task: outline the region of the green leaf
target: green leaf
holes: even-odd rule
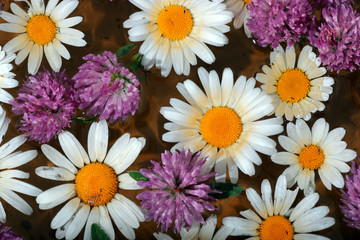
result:
[[[236,184],[230,183],[224,183],[216,182],[218,183],[214,183],[210,184],[210,188],[222,192],[220,193],[210,193],[209,195],[217,199],[223,199],[239,195],[244,189],[240,186]]]
[[[143,56],[142,54],[138,53],[137,53],[133,55],[132,60],[134,62],[141,63]]]
[[[96,116],[88,119],[87,119],[83,117],[78,117],[70,119],[75,122],[76,122],[84,123],[85,124],[94,122],[97,118]]]
[[[92,240],[110,240],[110,238],[102,228],[98,225],[94,223],[94,224],[91,225],[91,236]]]
[[[137,62],[132,62],[129,67],[129,69],[133,72],[134,72],[140,69],[141,67],[142,69],[142,67],[141,63]]]
[[[122,47],[118,49],[118,51],[116,53],[117,58],[121,57],[119,58],[121,58],[127,55],[136,44],[137,43],[131,43],[133,44],[129,44]]]
[[[144,176],[139,172],[135,171],[130,171],[128,172],[130,176],[131,177],[135,180],[138,181],[149,181],[149,178],[148,178]]]

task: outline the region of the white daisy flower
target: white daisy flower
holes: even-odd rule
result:
[[[9,101],[14,99],[13,98],[11,94],[10,95],[7,91],[3,90],[9,88],[14,88],[18,86],[18,81],[14,79],[15,75],[11,70],[13,69],[13,65],[9,62],[13,61],[16,57],[15,53],[10,53],[3,50],[1,46],[0,47],[0,101],[5,103],[9,103]]]
[[[263,180],[261,187],[261,197],[254,189],[250,188],[246,190],[246,195],[257,214],[253,210],[249,209],[239,213],[245,218],[235,217],[227,217],[223,219],[223,224],[228,227],[234,229],[231,236],[251,236],[250,240],[307,240],[312,239],[325,240],[329,238],[314,234],[310,232],[320,231],[334,225],[335,221],[333,217],[325,217],[329,212],[329,208],[325,206],[314,207],[319,199],[319,193],[314,193],[304,198],[293,208],[291,208],[294,202],[298,192],[298,187],[295,191],[287,190],[285,176],[281,175],[278,179],[275,188],[274,201],[272,197],[272,190],[268,179]]]
[[[31,4],[28,0],[15,0],[26,2],[29,6],[28,12],[26,12],[13,2],[10,7],[14,14],[9,13],[4,11],[0,12],[0,17],[9,23],[0,23],[0,30],[8,32],[21,34],[8,42],[4,47],[4,51],[15,52],[19,51],[15,60],[17,65],[23,62],[25,58],[29,55],[28,62],[28,72],[35,75],[41,64],[44,52],[47,59],[52,69],[57,72],[61,69],[62,61],[61,57],[66,59],[70,59],[70,54],[62,43],[74,46],[81,47],[87,45],[83,39],[84,35],[81,31],[71,28],[82,21],[82,17],[77,16],[75,17],[67,18],[72,11],[79,5],[79,0],[63,0],[58,4],[59,0],[50,0],[45,8],[44,0],[31,0]]]
[[[66,201],[71,200],[56,214],[51,223],[51,229],[57,229],[56,238],[74,239],[80,232],[85,225],[84,239],[91,239],[91,225],[96,222],[109,235],[110,239],[115,239],[115,233],[111,222],[111,218],[124,236],[128,239],[135,239],[134,228],[139,228],[139,223],[145,220],[142,210],[133,202],[119,193],[119,189],[140,189],[128,173],[123,173],[135,160],[145,144],[145,138],[130,138],[129,134],[124,134],[118,139],[107,153],[108,141],[108,126],[104,119],[103,121],[91,125],[88,136],[88,154],[76,138],[69,132],[65,131],[59,135],[59,141],[66,157],[49,145],[43,144],[41,148],[46,157],[57,166],[51,167],[45,166],[36,168],[36,174],[44,178],[62,181],[74,181],[74,183],[66,183],[47,190],[38,196],[36,200],[40,209],[50,209]]]
[[[124,28],[131,28],[128,32],[130,41],[137,42],[144,41],[140,48],[139,52],[143,55],[142,64],[148,71],[155,63],[157,68],[161,68],[161,74],[165,77],[169,75],[172,67],[179,76],[181,74],[188,75],[190,71],[190,65],[197,65],[197,56],[209,65],[215,61],[215,56],[205,43],[215,46],[221,47],[228,43],[228,38],[223,34],[230,30],[230,26],[225,25],[232,20],[232,13],[226,10],[226,5],[222,3],[223,0],[206,1],[202,0],[174,0],[170,1],[156,0],[131,0],[129,1],[142,10],[131,15],[129,19],[124,22]]]
[[[11,153],[23,144],[27,139],[21,135],[12,139],[0,147],[0,198],[5,201],[19,211],[27,215],[31,215],[33,211],[30,205],[19,196],[16,192],[31,196],[38,196],[42,191],[38,188],[14,178],[25,179],[29,178],[29,174],[20,170],[11,169],[21,166],[37,157],[37,150],[30,150],[25,152],[19,151]],[[11,119],[6,118],[6,113],[1,106],[0,109],[0,143],[2,142]],[[0,201],[0,221],[4,224],[6,221],[6,214],[2,204]]]
[[[311,113],[324,110],[325,106],[321,101],[327,101],[330,95],[333,91],[332,86],[334,82],[333,78],[324,76],[326,72],[326,68],[320,67],[321,61],[315,54],[310,46],[305,46],[301,51],[295,68],[296,55],[294,47],[287,48],[286,51],[280,46],[270,53],[270,60],[271,68],[266,65],[262,67],[263,73],[256,74],[256,80],[264,84],[260,87],[267,92],[273,99],[273,104],[275,108],[275,116],[280,117],[285,116],[287,120],[292,121],[294,116],[297,118],[302,118],[308,121],[311,117]]]
[[[222,76],[222,84],[215,70],[209,73],[203,68],[199,68],[198,73],[202,84],[205,90],[205,94],[193,81],[187,80],[183,83],[178,83],[177,88],[190,105],[178,99],[170,99],[170,104],[174,107],[162,107],[160,113],[172,123],[165,123],[164,128],[170,132],[163,134],[162,139],[167,142],[179,142],[171,148],[172,153],[176,149],[187,148],[194,152],[201,151],[204,157],[208,156],[207,161],[203,166],[204,172],[209,172],[215,163],[216,181],[224,182],[226,178],[226,169],[228,168],[231,182],[235,183],[238,179],[238,168],[244,173],[250,176],[255,174],[254,164],[260,165],[262,161],[256,151],[269,155],[275,154],[276,143],[268,137],[279,133],[283,131],[282,118],[273,118],[259,121],[255,121],[272,112],[274,108],[271,103],[271,98],[266,93],[255,87],[256,81],[252,78],[246,80],[246,76],[240,76],[234,85],[233,73],[229,68],[225,69]]]
[[[287,136],[279,136],[278,140],[280,144],[287,152],[280,152],[271,156],[271,160],[277,164],[286,165],[290,165],[283,173],[286,177],[288,181],[288,186],[291,187],[296,181],[301,190],[302,189],[315,186],[315,170],[318,170],[319,175],[323,183],[327,189],[331,190],[333,184],[337,188],[344,188],[344,180],[341,173],[349,172],[350,167],[345,163],[352,160],[356,157],[356,152],[352,150],[346,149],[347,144],[342,139],[346,132],[344,128],[338,128],[334,129],[329,132],[329,125],[323,117],[315,122],[311,130],[304,120],[298,119],[295,124],[291,123],[287,123]]]
[[[248,10],[248,5],[251,4],[251,0],[226,0],[227,9],[232,12],[234,16],[234,20],[233,24],[235,29],[239,29],[243,26],[244,26],[244,30],[246,34],[250,39],[251,35],[251,31],[248,28],[246,24],[249,17]]]
[[[182,240],[223,240],[227,238],[231,233],[234,229],[223,226],[219,229],[215,235],[214,234],[216,228],[217,222],[217,216],[215,215],[210,215],[212,216],[208,217],[205,224],[201,226],[200,223],[195,220],[193,222],[193,226],[189,229],[187,229],[183,227],[181,228],[180,235]],[[158,240],[173,240],[173,238],[172,238],[166,234],[162,233],[153,233],[154,237]]]

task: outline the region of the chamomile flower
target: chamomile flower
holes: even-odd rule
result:
[[[205,93],[191,80],[187,80],[183,83],[178,83],[177,88],[184,97],[190,104],[177,99],[170,99],[171,107],[162,107],[160,113],[171,122],[164,125],[165,129],[169,131],[161,137],[165,142],[177,142],[170,151],[184,147],[189,149],[193,152],[201,151],[203,156],[208,156],[207,161],[203,166],[204,172],[209,172],[215,163],[216,181],[224,182],[226,178],[226,173],[228,168],[231,182],[235,183],[238,179],[238,168],[244,173],[251,176],[255,174],[254,164],[259,165],[263,162],[256,151],[269,155],[275,154],[276,143],[268,137],[279,133],[283,131],[282,118],[273,118],[257,121],[274,110],[269,96],[259,88],[255,88],[255,80],[251,78],[247,80],[244,76],[239,77],[234,85],[233,72],[228,68],[224,69],[221,85],[218,74],[214,71],[208,72],[203,68],[199,68],[198,73],[204,89]]]
[[[28,55],[28,72],[34,75],[39,69],[44,53],[52,69],[57,72],[61,69],[62,62],[61,56],[66,59],[70,59],[70,53],[62,43],[74,46],[81,47],[87,45],[83,39],[84,35],[81,31],[71,28],[82,21],[82,17],[77,16],[75,17],[67,18],[72,11],[79,5],[79,0],[64,0],[59,3],[59,0],[50,0],[45,8],[44,0],[31,0],[31,4],[28,0],[15,0],[26,2],[29,6],[27,13],[15,3],[11,3],[10,8],[14,14],[3,11],[0,14],[1,18],[8,22],[0,24],[0,30],[8,32],[21,34],[8,42],[4,47],[4,51],[15,52],[19,51],[14,62],[18,65],[23,62]]]
[[[198,221],[194,221],[191,228],[187,228],[183,227],[181,228],[180,235],[182,240],[190,240],[188,239],[196,240],[200,239],[201,240],[222,240],[227,238],[233,230],[234,229],[223,226],[215,233],[215,231],[217,223],[217,216],[215,215],[210,215],[212,216],[208,217],[204,225],[201,225]],[[173,240],[173,238],[172,238],[166,234],[162,233],[153,233],[154,237],[158,240]]]
[[[325,110],[325,106],[321,101],[327,101],[330,95],[333,91],[332,86],[334,82],[333,78],[324,76],[326,72],[326,68],[320,67],[321,61],[317,57],[310,46],[305,46],[301,51],[297,63],[297,67],[295,67],[296,55],[294,47],[288,47],[285,52],[280,45],[270,53],[270,58],[271,68],[265,64],[262,68],[264,73],[258,73],[256,76],[257,81],[264,84],[260,87],[267,92],[273,99],[273,104],[275,108],[275,116],[280,117],[285,116],[287,120],[292,121],[294,117],[309,120],[312,113]]]
[[[21,198],[16,192],[31,196],[38,196],[42,191],[38,188],[17,179],[25,179],[29,178],[29,174],[20,170],[11,169],[21,166],[35,158],[37,155],[37,150],[31,150],[24,152],[19,151],[11,153],[23,144],[26,140],[25,136],[21,135],[12,139],[0,147],[0,198],[19,211],[27,215],[31,215],[33,211],[30,205]],[[2,142],[11,119],[6,118],[6,113],[0,105],[0,143]],[[5,223],[6,221],[6,214],[2,203],[0,201],[0,222]]]
[[[335,221],[333,217],[325,217],[330,211],[327,206],[314,207],[319,199],[319,193],[313,193],[303,199],[293,208],[291,208],[294,202],[298,192],[298,187],[295,191],[287,190],[285,176],[281,175],[278,179],[275,188],[274,201],[272,197],[272,190],[268,179],[263,180],[261,187],[262,197],[253,189],[249,187],[246,191],[246,195],[256,213],[250,209],[239,213],[245,218],[235,217],[224,217],[223,224],[228,227],[234,229],[230,236],[253,236],[249,239],[266,240],[299,240],[320,239],[324,240],[329,238],[310,233],[322,230],[334,225]]]
[[[18,81],[14,79],[15,75],[11,70],[13,69],[13,65],[10,62],[16,58],[16,55],[13,53],[9,53],[4,51],[0,45],[0,102],[9,103],[9,101],[14,99],[13,98],[11,94],[10,94],[6,91],[4,89],[17,87],[18,85]]]
[[[226,0],[227,9],[233,13],[234,17],[234,22],[233,20],[234,27],[235,29],[239,29],[243,26],[244,26],[244,30],[247,36],[251,38],[251,32],[248,28],[246,24],[249,17],[248,10],[248,5],[251,4],[251,0]]]
[[[337,188],[344,188],[344,179],[341,173],[349,172],[350,167],[345,163],[352,160],[356,157],[356,152],[352,150],[346,149],[347,144],[342,139],[346,133],[345,129],[340,127],[329,131],[329,124],[322,118],[316,121],[310,130],[309,126],[302,119],[298,119],[295,124],[291,122],[287,124],[287,132],[288,136],[279,136],[278,140],[280,144],[287,152],[278,152],[271,156],[271,160],[277,164],[286,165],[290,165],[283,173],[287,178],[289,188],[297,182],[300,189],[305,189],[309,187],[315,186],[315,170],[317,170],[322,181],[326,188],[331,190],[333,184]]]
[[[116,141],[107,154],[108,138],[108,124],[104,120],[98,123],[93,123],[90,128],[88,138],[88,155],[77,139],[70,133],[66,131],[59,135],[59,141],[66,157],[49,145],[43,144],[41,148],[46,157],[57,166],[51,167],[45,166],[36,168],[36,174],[44,178],[61,181],[74,181],[74,183],[66,183],[52,188],[45,191],[36,198],[40,209],[50,209],[68,200],[67,204],[60,210],[51,222],[51,228],[56,229],[56,238],[74,239],[85,225],[84,239],[91,239],[91,225],[96,222],[109,235],[110,239],[115,239],[115,233],[111,222],[111,218],[123,235],[129,239],[135,239],[134,228],[139,228],[139,222],[145,221],[143,212],[135,203],[119,193],[119,189],[140,189],[128,173],[120,174],[134,162],[145,143],[145,138],[130,138],[129,134],[124,134]]]
[[[206,44],[220,47],[228,44],[228,38],[223,34],[230,30],[230,26],[225,25],[232,20],[232,13],[226,10],[226,5],[222,3],[223,0],[206,1],[202,0],[188,0],[190,1],[176,0],[170,1],[130,0],[130,2],[142,10],[131,15],[129,19],[124,22],[124,28],[131,28],[128,32],[130,41],[139,42],[144,41],[140,48],[139,52],[143,55],[142,64],[146,70],[150,69],[155,63],[157,68],[160,68],[162,76],[168,76],[172,67],[179,76],[181,74],[188,75],[190,71],[190,65],[197,65],[197,56],[206,63],[210,64],[215,61],[215,56]]]

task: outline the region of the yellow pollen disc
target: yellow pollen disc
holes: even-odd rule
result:
[[[220,148],[225,148],[233,144],[239,138],[242,131],[242,125],[241,120],[237,113],[234,110],[227,107],[214,107],[206,112],[201,120],[200,125],[200,132],[205,141],[215,147]]]
[[[282,216],[277,215],[275,216],[271,216],[266,219],[262,222],[260,226],[259,231],[260,240],[292,240],[294,235],[294,230],[292,225],[289,220]]]
[[[278,80],[276,84],[277,88],[277,92],[280,98],[283,102],[288,102],[293,103],[298,102],[306,97],[310,90],[310,82],[306,75],[300,69],[296,68],[297,69],[289,69],[282,73],[281,77]]]
[[[182,6],[176,5],[169,5],[160,11],[158,15],[157,21],[158,29],[162,35],[170,40],[180,40],[184,38],[190,34],[192,30],[193,26],[193,20],[191,12],[186,8]]]
[[[29,19],[26,29],[27,29],[27,33],[30,39],[37,44],[41,45],[45,45],[50,42],[54,39],[57,32],[57,28],[55,24],[48,16],[44,15],[36,15],[32,17]]]
[[[75,184],[78,197],[82,199],[82,201],[92,206],[96,206],[103,205],[109,202],[114,196],[118,190],[118,182],[117,177],[114,170],[107,165],[103,163],[96,162],[87,165],[80,169],[76,176],[75,180]]]
[[[244,0],[245,3],[250,4],[251,4],[251,0]]]
[[[305,146],[301,151],[299,155],[299,160],[303,167],[308,169],[313,170],[317,169],[321,167],[324,161],[325,157],[323,152],[322,149],[315,145],[307,145],[309,146]]]

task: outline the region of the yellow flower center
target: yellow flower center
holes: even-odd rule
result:
[[[48,16],[44,15],[38,15],[31,17],[29,21],[26,28],[27,29],[27,33],[30,39],[34,42],[39,45],[45,45],[50,42],[54,39],[57,32],[57,28],[54,22]]]
[[[96,206],[103,205],[109,202],[114,196],[118,190],[118,182],[117,177],[113,169],[107,165],[103,163],[95,162],[87,165],[80,169],[76,176],[75,180],[75,184],[78,197],[82,199],[82,201],[92,206]]]
[[[262,222],[260,226],[259,231],[260,240],[289,240],[293,239],[294,234],[294,230],[292,225],[289,220],[282,216],[277,215],[275,216],[271,216]]]
[[[250,4],[251,4],[251,0],[244,0],[245,3]]]
[[[201,120],[200,125],[200,132],[205,141],[215,147],[220,148],[224,148],[229,146],[236,142],[237,139],[239,138],[242,131],[242,125],[241,120],[237,113],[234,110],[227,107],[214,107],[206,112]]]
[[[309,146],[305,146],[301,151],[299,155],[299,160],[303,167],[308,169],[313,170],[317,169],[321,167],[324,161],[325,157],[323,152],[322,149],[315,145],[307,145]]]
[[[293,103],[298,102],[306,97],[310,90],[310,82],[305,73],[300,70],[301,69],[295,68],[297,69],[289,69],[284,72],[278,80],[276,84],[277,88],[277,92],[280,98],[283,102],[288,102]]]
[[[193,20],[191,12],[186,8],[182,6],[176,5],[169,5],[160,11],[158,15],[157,21],[158,29],[162,35],[170,40],[180,40],[186,37],[191,33],[193,26]]]

